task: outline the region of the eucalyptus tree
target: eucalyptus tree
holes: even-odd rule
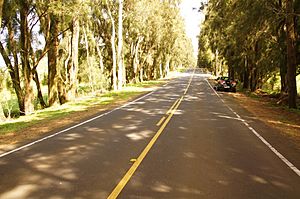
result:
[[[193,52],[191,42],[185,35],[183,20],[179,13],[179,0],[129,0],[125,1],[99,0],[67,0],[63,1],[53,0],[4,0],[3,23],[1,31],[0,51],[8,68],[14,89],[17,96],[21,113],[26,114],[33,112],[33,100],[38,97],[42,107],[47,106],[43,99],[40,82],[37,69],[41,67],[47,67],[47,73],[42,82],[47,82],[48,92],[48,105],[52,106],[58,102],[61,104],[74,99],[82,87],[88,85],[91,91],[98,89],[121,89],[126,82],[136,82],[163,77],[172,69],[179,65],[188,65],[193,63]],[[38,66],[43,57],[47,57],[47,66]],[[35,81],[36,89],[32,88]],[[35,89],[38,95],[34,94]]]
[[[6,39],[0,43],[0,50],[6,65],[10,72],[10,76],[18,99],[20,114],[31,114],[34,110],[34,98],[35,98],[33,86],[33,81],[35,81],[38,93],[39,100],[42,107],[46,107],[42,94],[37,71],[38,64],[45,55],[46,47],[39,49],[40,44],[37,39],[39,33],[36,30],[39,19],[36,10],[36,5],[31,1],[16,1],[4,1],[4,6],[2,14],[3,16],[2,36]],[[20,64],[22,68],[18,68]]]
[[[296,66],[297,62],[296,51],[296,47],[295,20],[294,13],[295,15],[294,8],[294,0],[286,0],[286,25],[287,41],[286,39],[287,47],[287,71],[288,79],[287,77],[288,90],[289,98],[288,99],[290,108],[297,108],[297,104],[296,100],[297,96],[296,73]]]
[[[48,83],[47,81],[48,89],[48,105],[51,106],[58,100],[57,81],[57,64],[58,48],[59,42],[58,44],[59,26],[58,15],[51,10],[51,5],[56,1],[50,0],[40,0],[36,2],[36,11],[38,16],[40,16],[39,19],[40,31],[42,32],[45,43],[45,48],[44,53],[47,53],[48,65]]]
[[[79,62],[79,54],[80,32],[80,28],[82,21],[83,17],[87,14],[89,5],[87,1],[77,0],[75,1],[52,1],[49,3],[50,11],[52,15],[53,27],[56,30],[52,32],[53,36],[51,42],[57,46],[58,46],[58,50],[53,48],[53,54],[50,54],[54,60],[56,56],[57,67],[56,65],[57,75],[51,76],[51,81],[53,81],[53,85],[57,84],[58,96],[59,96],[60,104],[70,100],[74,100],[77,94],[78,84]],[[57,39],[58,35],[60,37],[59,42]],[[53,67],[55,68],[55,63],[53,63]],[[50,58],[48,62],[51,62]],[[54,70],[52,74],[55,74]]]
[[[17,8],[18,10],[17,2],[5,2],[4,7],[2,14],[3,20],[2,19],[3,24],[1,28],[2,34],[3,35],[5,35],[4,42],[3,39],[0,43],[0,51],[2,56],[9,71],[9,72],[14,89],[17,96],[19,108],[21,112],[25,113],[24,100],[24,95],[22,91],[21,83],[20,78],[19,59],[18,55],[17,42],[15,35],[15,30],[14,26],[16,26],[16,18]]]
[[[136,82],[146,79],[152,79],[162,77],[166,75],[174,63],[179,65],[184,61],[179,59],[184,52],[193,52],[191,47],[189,51],[183,50],[178,52],[180,44],[191,42],[181,35],[185,35],[183,21],[179,13],[178,1],[163,1],[155,0],[151,1],[141,0],[132,0],[126,2],[125,21],[126,35],[125,40],[129,45],[126,56],[130,60],[129,62],[132,67],[128,67],[128,79],[131,79]],[[182,57],[182,59],[186,59],[187,57]],[[191,53],[191,57],[194,55]]]
[[[118,3],[119,3],[118,16],[118,49],[117,53],[118,69],[118,90],[121,90],[123,85],[123,81],[124,75],[122,74],[126,72],[123,69],[123,0],[119,0]]]
[[[160,21],[158,19],[160,16],[157,7],[159,1],[133,0],[129,0],[131,1],[126,1],[124,9],[125,9],[124,32],[125,35],[126,51],[125,57],[127,58],[127,62],[129,66],[127,68],[127,77],[128,81],[138,82],[143,81],[144,77],[144,69],[148,68],[147,64],[151,65],[153,60],[154,49],[157,44],[157,39],[159,28],[157,25]]]
[[[229,0],[222,1],[212,0],[208,3],[206,18],[201,38],[207,38],[209,44],[208,48],[214,53],[214,60],[216,67],[219,60],[223,60],[222,65],[227,65],[228,71],[233,76],[236,70],[241,75],[240,78],[243,82],[244,88],[249,88],[253,91],[261,87],[263,82],[271,76],[275,72],[280,71],[281,77],[282,91],[286,91],[286,81],[291,83],[288,84],[289,98],[293,98],[294,102],[289,102],[290,107],[294,107],[295,97],[297,94],[295,84],[296,75],[295,70],[297,65],[296,60],[296,36],[291,34],[297,32],[295,28],[297,24],[295,20],[297,18],[294,11],[297,7],[294,1],[286,0],[285,1],[277,0],[268,1],[242,0],[237,1]]]
[[[106,0],[105,1],[105,6],[107,14],[109,17],[111,25],[111,33],[110,40],[111,44],[112,62],[112,84],[113,90],[117,90],[117,60],[116,43],[116,30],[115,19],[113,15],[113,2]]]

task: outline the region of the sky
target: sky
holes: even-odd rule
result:
[[[186,29],[187,34],[192,40],[193,45],[195,54],[196,54],[198,47],[198,42],[197,35],[199,35],[200,31],[200,22],[204,20],[204,16],[203,14],[198,12],[197,10],[200,6],[200,5],[203,0],[182,0],[182,2],[180,6],[181,11],[181,15],[182,15],[185,21]],[[193,8],[198,8],[194,10],[193,9]]]

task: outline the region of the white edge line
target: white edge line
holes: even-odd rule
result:
[[[276,149],[265,139],[253,128],[244,120],[240,120],[250,131],[266,145],[274,154],[278,157],[293,171],[300,177],[300,170],[294,165],[286,158]],[[226,104],[225,104],[224,100],[221,99],[220,95],[216,92],[208,81],[207,78],[206,80],[208,84],[215,93],[222,101],[228,109],[234,113],[239,119],[241,119],[240,115],[236,113],[233,109]]]
[[[125,107],[130,105],[152,94],[158,89],[156,89],[144,95],[139,98],[132,101],[116,108],[114,109],[97,116],[80,123],[65,129],[50,135],[27,144],[17,148],[4,153],[0,154],[0,158],[4,157],[19,151],[41,142],[49,139],[56,136],[61,134],[70,130],[78,127],[95,120],[111,113]]]

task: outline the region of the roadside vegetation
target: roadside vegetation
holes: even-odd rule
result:
[[[200,12],[204,12],[206,16],[200,32],[199,43],[198,66],[208,68],[215,76],[227,75],[239,81],[240,90],[250,94],[248,95],[265,96],[276,99],[276,103],[296,110],[300,106],[299,102],[300,84],[300,0],[242,0],[236,1],[226,0],[222,1],[216,0],[210,0],[199,9]]]
[[[23,121],[22,116],[28,116],[21,126],[31,122],[35,122],[42,118],[50,119],[57,116],[58,112],[66,114],[82,106],[76,104],[82,97],[91,100],[79,103],[93,104],[95,101],[104,103],[109,102],[121,97],[135,96],[139,91],[122,91],[130,85],[145,86],[146,81],[158,80],[165,77],[172,71],[185,66],[195,65],[191,40],[185,35],[184,22],[180,14],[178,0],[165,1],[157,0],[150,1],[142,0],[120,0],[116,1],[108,0],[87,0],[65,1],[43,0],[0,0],[2,22],[0,30],[0,52],[3,58],[0,68],[0,109],[1,133],[22,128],[17,125],[10,124],[18,120]],[[9,126],[3,127],[4,122]]]
[[[139,83],[132,85],[128,85],[120,91],[110,91],[106,93],[100,94],[90,95],[78,97],[73,101],[64,103],[63,105],[58,105],[58,104],[48,108],[39,110],[32,114],[16,118],[9,120],[2,121],[0,125],[0,136],[4,135],[9,133],[18,134],[27,129],[39,124],[39,126],[48,125],[52,123],[56,123],[55,125],[59,125],[55,121],[60,121],[64,120],[64,118],[73,114],[79,115],[83,116],[79,118],[89,117],[103,110],[111,109],[115,106],[137,97],[146,92],[148,92],[153,89],[157,86],[165,83],[165,80],[147,81]],[[65,126],[69,123],[74,121],[64,122]]]

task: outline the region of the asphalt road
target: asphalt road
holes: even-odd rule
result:
[[[60,132],[53,132],[54,135],[32,143],[14,151],[0,155],[0,199],[61,199],[70,198],[74,199],[105,198],[139,199],[186,198],[207,198],[211,199],[220,198],[258,198],[267,199],[300,198],[300,154],[281,142],[282,151],[277,148],[277,143],[273,144],[271,136],[276,130],[267,127],[222,93],[217,94],[208,83],[205,76],[199,71],[190,70],[162,87],[127,105],[95,117],[76,126]]]

